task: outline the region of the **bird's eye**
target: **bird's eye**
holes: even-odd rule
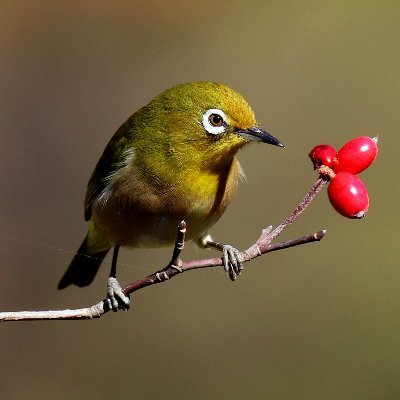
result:
[[[209,117],[209,121],[211,125],[215,127],[219,127],[223,125],[223,118],[218,114],[211,114]]]
[[[203,115],[201,124],[208,133],[213,135],[217,135],[225,132],[226,126],[228,119],[223,111],[216,109],[208,109]]]

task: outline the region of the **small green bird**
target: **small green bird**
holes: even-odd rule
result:
[[[207,82],[196,82],[179,85],[163,92],[129,118],[114,134],[103,153],[90,179],[84,203],[85,219],[89,221],[89,229],[87,235],[58,286],[59,290],[73,284],[83,287],[91,283],[108,251],[114,247],[108,290],[109,306],[115,309],[129,307],[129,298],[124,295],[116,279],[116,266],[119,247],[148,248],[172,245],[176,239],[177,227],[181,220],[185,220],[188,226],[188,240],[196,240],[200,246],[217,248],[223,251],[224,267],[233,281],[242,271],[242,263],[240,252],[231,246],[214,242],[208,232],[210,227],[220,218],[235,194],[241,169],[236,158],[238,150],[252,141],[267,143],[283,147],[280,141],[268,133],[258,128],[253,111],[241,95],[224,85]]]

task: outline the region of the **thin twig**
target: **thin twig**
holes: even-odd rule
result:
[[[244,252],[246,256],[250,258],[250,259],[263,254],[266,252],[271,242],[285,230],[289,226],[302,214],[312,201],[315,197],[328,182],[322,175],[317,180],[303,199],[293,212],[279,225],[274,229],[270,227],[263,231],[262,234],[257,242]]]
[[[105,299],[90,307],[70,310],[69,309],[61,310],[33,311],[22,311],[0,312],[0,321],[50,320],[89,319],[98,318],[110,310],[104,307]],[[125,287],[123,291],[125,294],[134,292],[151,285],[163,282],[179,274],[187,271],[201,268],[216,267],[221,267],[223,263],[221,258],[204,259],[194,260],[182,263],[180,271],[173,267],[167,267],[164,271],[168,278],[163,280],[157,278],[158,272],[138,280]],[[270,252],[280,250],[321,240],[325,234],[325,229],[312,234],[295,239],[276,243],[270,245],[266,252]]]
[[[263,254],[321,240],[327,231],[321,230],[313,234],[307,235],[299,238],[277,243],[270,243],[285,229],[295,221],[308,206],[321,189],[328,182],[323,178],[319,178],[299,205],[283,222],[274,229],[270,226],[264,229],[260,236],[254,244],[242,253],[243,262],[247,262]],[[122,291],[127,295],[148,286],[164,282],[184,272],[201,268],[215,267],[219,267],[223,265],[223,258],[214,258],[193,260],[184,262],[179,258],[184,245],[186,229],[186,224],[183,220],[179,225],[178,233],[170,263],[163,269],[136,281],[126,286]],[[107,300],[103,300],[91,307],[72,310],[25,311],[7,312],[0,312],[0,321],[43,320],[62,319],[60,320],[73,319],[89,319],[98,318],[110,310],[105,305]]]

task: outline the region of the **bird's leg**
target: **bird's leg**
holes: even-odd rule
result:
[[[217,249],[223,252],[223,256],[222,257],[225,271],[229,274],[230,280],[235,281],[238,275],[240,275],[243,268],[243,260],[241,254],[242,253],[231,245],[223,244],[213,241],[212,236],[208,233],[199,238],[198,243],[201,247],[209,247]]]
[[[116,278],[116,270],[118,254],[120,245],[116,244],[114,246],[110,275],[109,276],[107,288],[108,296],[107,300],[109,308],[114,311],[118,311],[118,309],[128,310],[129,308],[130,298],[124,294],[121,287]]]

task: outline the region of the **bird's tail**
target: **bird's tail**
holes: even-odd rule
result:
[[[82,287],[89,285],[93,280],[101,264],[111,247],[110,243],[101,232],[97,229],[95,225],[91,222],[88,234],[82,243],[73,259],[58,285],[58,289],[60,290],[72,284]]]

